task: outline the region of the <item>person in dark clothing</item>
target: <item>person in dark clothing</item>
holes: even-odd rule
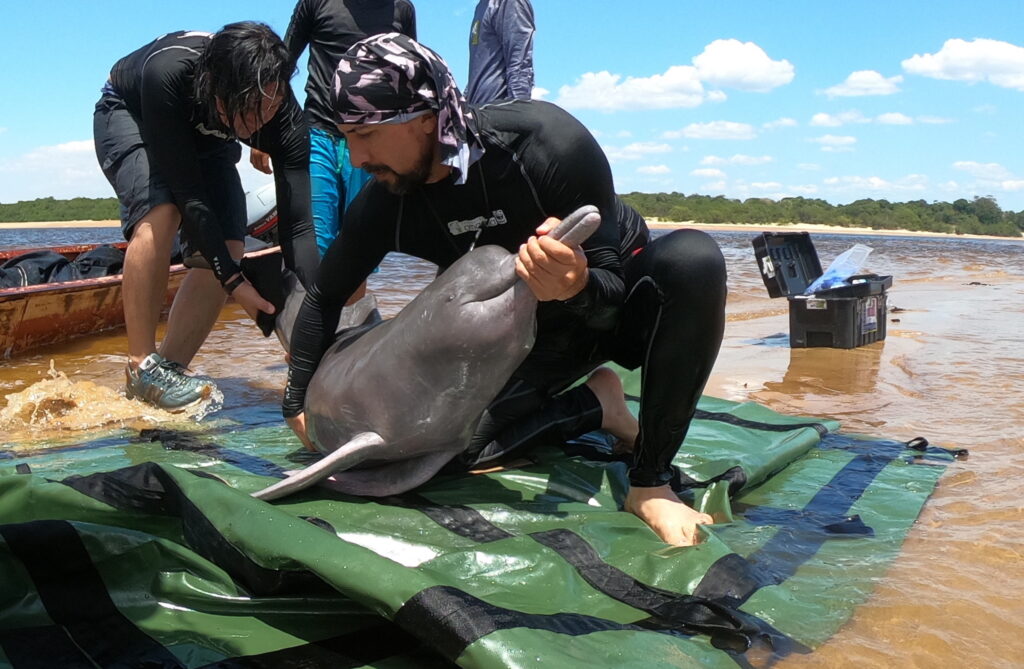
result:
[[[293,60],[297,62],[305,48],[309,46],[308,75],[306,86],[305,116],[310,129],[310,172],[314,226],[316,230],[318,250],[322,256],[337,235],[344,212],[370,177],[367,173],[351,165],[345,140],[339,133],[333,119],[330,99],[335,69],[342,55],[357,41],[373,34],[396,32],[416,38],[415,8],[409,0],[299,0],[294,9],[284,40]],[[269,175],[272,169],[267,154],[254,149],[250,157],[253,167]]]
[[[183,31],[165,34],[115,63],[94,112],[94,131],[97,159],[120,200],[123,234],[129,241],[124,268],[123,297],[128,338],[127,395],[169,410],[179,410],[209,396],[213,382],[185,374],[185,369],[209,333],[228,295],[233,296],[254,319],[259,311],[274,312],[242,274],[238,262],[242,255],[246,221],[244,195],[235,165],[241,156],[238,139],[268,152],[277,162],[276,190],[285,262],[306,283],[319,262],[310,215],[307,130],[289,83],[294,67],[281,39],[264,23],[244,22],[227,25],[216,34]],[[178,228],[192,256],[192,268],[175,297],[165,337],[157,353],[155,339],[168,282],[168,261]]]
[[[295,324],[283,414],[307,445],[303,409],[306,389],[327,347],[347,297],[386,254],[395,251],[431,261],[443,269],[478,244],[495,244],[518,254],[517,272],[539,299],[535,347],[485,413],[469,449],[451,465],[470,468],[525,452],[538,442],[569,439],[602,427],[634,451],[625,506],[670,544],[695,544],[697,525],[712,520],[682,503],[670,488],[671,461],[681,445],[718,352],[724,328],[725,263],[717,244],[703,232],[680,229],[652,241],[643,218],[615,195],[609,164],[593,136],[566,111],[543,101],[513,101],[476,107],[467,106],[443,61],[429,49],[396,34],[371,37],[355,45],[339,63],[335,86],[336,121],[348,140],[353,162],[376,177],[354,202],[345,228],[324,259]],[[597,206],[602,217],[598,230],[576,251],[545,235],[565,216],[586,203]],[[600,365],[609,360],[643,371],[639,424],[628,411],[618,376]],[[590,372],[585,384],[566,389]]]
[[[481,104],[504,99],[531,99],[534,84],[533,45],[535,29],[534,14],[531,0],[479,0],[471,26],[469,46],[469,70],[465,95],[470,104]]]

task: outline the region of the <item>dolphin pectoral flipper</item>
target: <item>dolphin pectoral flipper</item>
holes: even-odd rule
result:
[[[337,472],[320,483],[321,486],[352,495],[378,497],[393,495],[408,491],[428,481],[457,454],[451,451],[441,451],[427,454],[409,459],[385,463],[371,468],[351,469]]]
[[[288,495],[311,486],[330,476],[335,470],[349,468],[372,456],[372,450],[384,444],[383,438],[375,432],[364,432],[356,435],[341,447],[327,455],[321,460],[277,483],[252,494],[253,497],[269,501]]]

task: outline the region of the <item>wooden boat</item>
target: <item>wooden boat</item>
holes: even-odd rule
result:
[[[105,277],[0,289],[0,359],[6,359],[38,347],[66,342],[82,336],[123,327],[124,319],[121,291],[122,274]],[[246,193],[248,239],[246,256],[281,252],[278,246],[265,247],[277,244],[277,222],[275,183],[271,182]],[[167,292],[163,307],[165,314],[187,272],[185,265],[171,265]],[[97,246],[93,244],[47,248],[71,260]],[[38,249],[32,248],[0,250],[0,264],[18,255]],[[123,250],[127,247],[127,242],[111,244]]]
[[[87,279],[0,289],[0,359],[5,359],[42,346],[66,342],[85,335],[118,328],[124,325],[122,298],[122,274]],[[187,271],[183,264],[171,265],[164,309],[168,309]],[[74,245],[47,249],[63,255],[70,260],[98,245]],[[0,263],[28,251],[39,249],[23,248],[0,251]],[[128,245],[123,242],[112,245],[123,249]]]

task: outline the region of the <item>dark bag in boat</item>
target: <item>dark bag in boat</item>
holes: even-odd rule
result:
[[[0,266],[0,288],[5,288],[35,285],[46,283],[56,274],[61,272],[70,265],[68,259],[57,253],[47,250],[28,252],[12,258]]]
[[[87,252],[80,255],[71,263],[77,274],[76,279],[85,279],[109,276],[121,273],[124,265],[125,253],[120,249],[113,246],[104,244],[96,247]]]

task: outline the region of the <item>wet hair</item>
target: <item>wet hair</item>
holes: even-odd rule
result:
[[[273,84],[277,82],[277,91],[283,93],[295,71],[295,65],[281,38],[265,23],[250,21],[231,23],[215,34],[200,59],[195,77],[194,92],[196,99],[206,104],[211,121],[221,123],[214,100],[220,100],[228,119],[256,110],[261,126],[266,120],[261,117],[261,103],[273,89]]]

